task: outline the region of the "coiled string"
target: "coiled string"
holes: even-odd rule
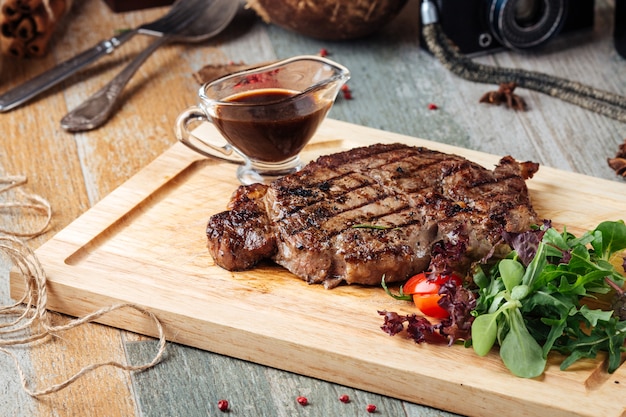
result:
[[[45,232],[50,222],[52,215],[50,204],[40,196],[25,193],[17,189],[21,200],[0,203],[0,210],[33,210],[44,215],[42,225],[29,230],[5,230],[0,228],[0,256],[5,255],[10,261],[14,272],[23,278],[25,291],[21,298],[15,303],[0,307],[0,344],[0,352],[7,354],[13,359],[24,390],[31,396],[36,397],[56,392],[68,386],[87,373],[104,366],[111,366],[129,371],[140,371],[150,368],[161,361],[165,353],[166,341],[164,330],[159,319],[152,312],[133,304],[118,304],[105,307],[85,316],[73,319],[62,325],[52,325],[50,316],[46,307],[48,302],[47,281],[45,271],[34,253],[19,237],[35,237]],[[27,345],[52,337],[62,332],[93,321],[115,310],[132,309],[148,317],[154,324],[157,330],[159,342],[157,352],[149,363],[136,366],[110,361],[88,365],[69,378],[61,382],[40,390],[32,389],[16,355],[8,348],[12,346]],[[0,177],[0,194],[26,183],[26,178],[21,176]]]

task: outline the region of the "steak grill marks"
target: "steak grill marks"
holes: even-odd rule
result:
[[[412,218],[413,211],[405,218],[403,223],[382,224],[376,220],[411,208],[411,202],[403,198],[403,194],[420,192],[419,185],[415,184],[418,188],[404,190],[375,183],[373,178],[350,170],[358,167],[361,161],[354,161],[353,163],[334,168],[329,174],[334,175],[327,177],[322,181],[304,185],[294,189],[286,187],[277,191],[277,199],[281,195],[288,194],[303,197],[302,202],[291,200],[294,205],[286,209],[284,218],[296,216],[307,218],[307,223],[302,229],[290,230],[290,234],[297,234],[310,227],[323,227],[332,236],[363,223],[359,223],[359,219],[369,221],[368,225],[375,225],[387,228],[396,227],[419,223],[419,220]],[[389,174],[390,183],[409,177],[412,173],[436,170],[439,161],[410,160],[410,155],[403,155],[396,152],[388,152],[377,155],[377,160],[380,164],[368,164],[372,174],[378,170]],[[389,210],[378,214],[371,211],[366,211],[354,216],[350,213],[365,208],[374,203],[379,203]],[[329,224],[323,225],[327,220],[337,227],[331,228]],[[328,201],[335,203],[329,206]],[[341,222],[343,217],[346,222]]]
[[[239,188],[230,203],[231,211],[212,216],[207,229],[209,250],[218,264],[228,269],[244,269],[265,258],[270,258],[310,283],[323,283],[329,288],[342,282],[378,285],[383,274],[388,282],[399,281],[428,267],[433,244],[463,244],[467,249],[467,255],[457,261],[460,269],[491,249],[503,229],[509,231],[522,231],[536,221],[524,180],[537,170],[537,164],[519,163],[509,157],[504,157],[493,172],[458,156],[446,154],[419,147],[394,144],[370,146],[321,157],[298,173],[276,180],[269,187],[258,185]],[[371,227],[354,228],[359,225],[366,225]]]
[[[358,225],[366,225],[388,229],[421,223],[414,209],[425,204],[430,205],[438,205],[444,217],[451,217],[461,211],[471,211],[475,209],[464,204],[443,204],[445,200],[449,200],[452,196],[446,196],[442,181],[452,173],[451,169],[441,170],[442,158],[449,158],[449,155],[441,154],[421,148],[402,149],[378,154],[372,162],[370,154],[362,155],[360,159],[336,166],[330,166],[321,181],[304,182],[295,188],[278,186],[276,197],[277,201],[286,194],[298,197],[303,197],[301,201],[296,198],[289,199],[292,205],[279,215],[278,220],[302,225],[303,227],[286,229],[290,235],[296,235],[310,228],[321,228],[329,238]],[[482,178],[469,186],[473,188],[497,182],[495,178]],[[426,201],[421,197],[425,194],[431,196]],[[458,157],[461,163],[469,163],[465,159]],[[368,160],[367,166],[361,161]]]

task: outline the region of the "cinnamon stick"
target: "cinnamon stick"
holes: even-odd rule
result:
[[[52,19],[54,23],[58,22],[63,15],[68,11],[72,0],[49,0],[49,7],[52,13]]]
[[[41,6],[42,6],[43,2],[42,0],[17,0],[17,3],[19,8],[22,12],[27,14],[31,13]]]
[[[23,58],[25,55],[25,49],[26,51],[25,45],[23,41],[17,38],[10,38],[0,37],[0,44],[2,47],[2,53],[5,55],[12,56],[18,58]]]
[[[0,13],[1,53],[16,57],[40,57],[46,54],[49,43],[53,35],[59,20],[65,15],[71,4],[71,0],[4,0]]]
[[[11,37],[15,37],[15,33],[16,27],[19,21],[22,17],[21,13],[19,12],[16,0],[5,0],[2,4],[0,8],[0,34],[4,37],[10,38]]]
[[[40,57],[44,56],[47,52],[50,39],[54,33],[54,26],[49,26],[46,31],[42,33],[38,33],[35,37],[26,44],[26,55],[33,57]]]
[[[16,32],[17,22],[13,22],[5,21],[0,24],[0,34],[4,37],[9,38],[13,38],[16,36]]]
[[[11,4],[11,2],[7,1],[0,7],[0,12],[4,17],[4,21],[10,22],[17,21],[21,19],[22,15],[19,11],[16,5]]]
[[[50,24],[50,18],[48,14],[46,13],[35,13],[37,14],[32,14],[32,18],[35,26],[35,31],[38,33],[42,33],[46,31]]]
[[[18,24],[15,31],[16,37],[26,42],[34,38],[36,33],[35,24],[31,17],[24,17]]]
[[[42,15],[40,13],[36,22],[37,30],[37,35],[30,41],[26,45],[26,52],[29,56],[36,57],[43,57],[47,52],[49,43],[52,36],[53,36],[57,21],[65,14],[67,5],[66,0],[49,0],[49,6],[53,16],[50,16],[46,13]]]

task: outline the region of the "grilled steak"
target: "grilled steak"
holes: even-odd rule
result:
[[[207,225],[208,248],[216,263],[227,270],[245,270],[264,259],[271,259],[309,283],[322,283],[329,289],[344,281],[351,284],[379,285],[384,274],[386,282],[401,281],[428,268],[432,258],[444,254],[454,247],[461,256],[450,256],[453,269],[462,270],[489,252],[499,240],[502,231],[515,232],[525,231],[538,220],[530,202],[525,180],[537,171],[539,165],[529,162],[519,163],[511,157],[503,157],[493,172],[460,156],[399,144],[379,144],[321,157],[294,174],[278,179],[268,186],[259,184],[239,187],[231,199],[227,211],[212,216]]]

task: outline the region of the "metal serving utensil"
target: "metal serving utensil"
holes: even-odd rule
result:
[[[122,33],[109,39],[100,42],[91,48],[24,83],[0,95],[0,113],[13,109],[61,82],[81,69],[97,60],[103,56],[111,53],[137,34],[141,34],[162,37],[178,30],[197,17],[198,7],[204,7],[205,0],[177,0],[166,15],[152,22],[144,24],[134,29]]]
[[[204,10],[198,12],[199,17],[179,33],[171,33],[157,39],[131,61],[117,76],[101,89],[61,119],[61,125],[64,129],[74,132],[91,130],[100,126],[106,122],[119,104],[122,90],[138,69],[157,48],[170,41],[183,42],[201,42],[221,32],[233,19],[239,7],[239,2],[232,0],[205,0]]]

